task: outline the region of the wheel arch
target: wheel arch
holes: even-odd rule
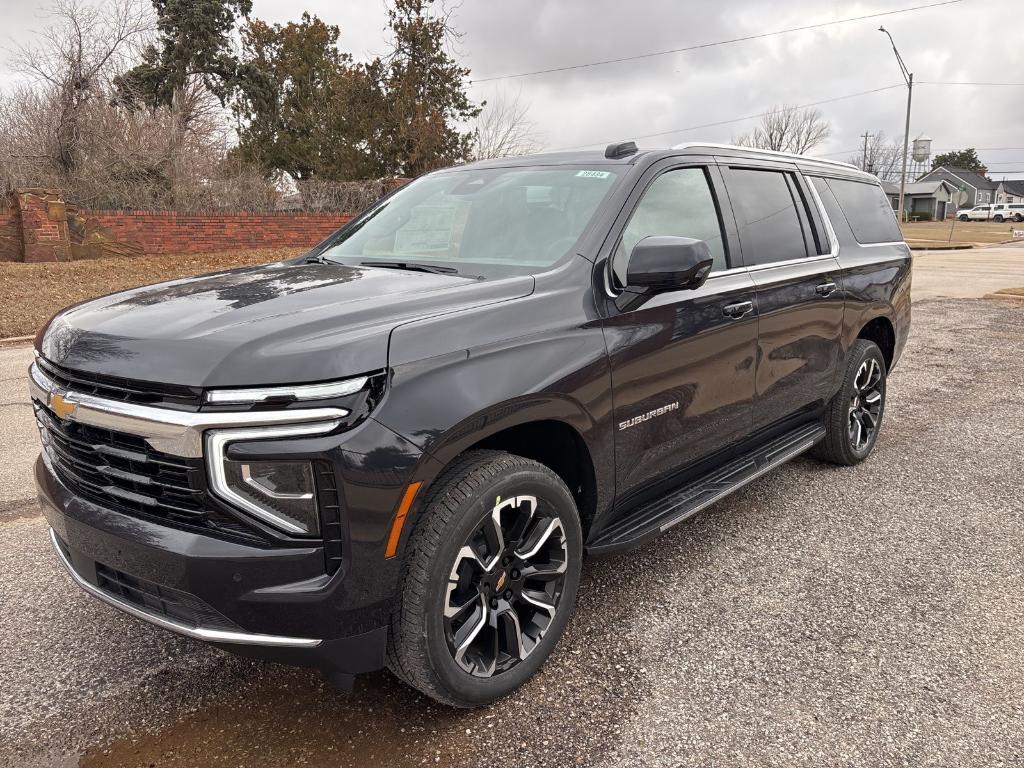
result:
[[[896,335],[895,328],[891,320],[884,316],[878,316],[863,324],[856,337],[874,342],[881,350],[886,366],[886,370],[891,370],[894,361],[896,345]]]
[[[493,407],[456,425],[427,448],[437,463],[437,470],[430,482],[440,477],[449,466],[468,451],[483,449],[499,450],[533,460],[547,467],[563,480],[576,501],[585,538],[601,504],[606,503],[613,489],[604,487],[600,477],[612,478],[614,474],[600,470],[604,459],[591,443],[600,429],[581,406],[568,398],[547,396],[538,400],[528,399]]]

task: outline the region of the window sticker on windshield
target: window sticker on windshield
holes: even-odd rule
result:
[[[456,216],[459,209],[459,204],[421,204],[412,209],[409,221],[395,233],[394,253],[401,254],[435,252],[447,252],[450,248]]]
[[[606,171],[588,170],[582,170],[576,173],[576,177],[592,178],[605,179],[610,177],[611,173]]]

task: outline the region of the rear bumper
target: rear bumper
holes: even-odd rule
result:
[[[383,667],[387,631],[381,606],[346,609],[336,582],[324,575],[322,547],[262,548],[163,526],[107,509],[73,494],[39,457],[35,469],[38,493],[58,558],[81,589],[112,606],[167,630],[205,641],[239,654],[295,665],[316,667],[330,673],[357,674]]]

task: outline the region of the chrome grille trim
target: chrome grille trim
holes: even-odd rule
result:
[[[336,422],[349,414],[347,409],[334,407],[269,411],[226,412],[210,413],[182,411],[106,399],[65,389],[51,379],[33,362],[29,371],[29,389],[31,398],[56,413],[52,402],[58,395],[70,411],[58,415],[69,420],[92,426],[142,437],[155,450],[178,457],[199,458],[203,456],[203,432],[209,429]]]

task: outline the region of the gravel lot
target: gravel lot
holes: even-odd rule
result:
[[[638,551],[585,566],[579,610],[555,656],[524,690],[489,709],[467,713],[442,710],[380,673],[361,679],[350,699],[331,692],[312,673],[243,661],[123,616],[77,592],[53,562],[42,522],[23,501],[27,488],[0,496],[0,564],[0,765],[87,765],[416,765],[869,766],[995,766],[1024,764],[1024,465],[1024,305],[980,300],[916,302],[912,340],[890,383],[886,422],[873,459],[854,469],[838,469],[799,458]],[[0,408],[0,430],[25,417],[18,408]],[[25,399],[4,382],[0,403]],[[15,471],[4,454],[4,477]]]

